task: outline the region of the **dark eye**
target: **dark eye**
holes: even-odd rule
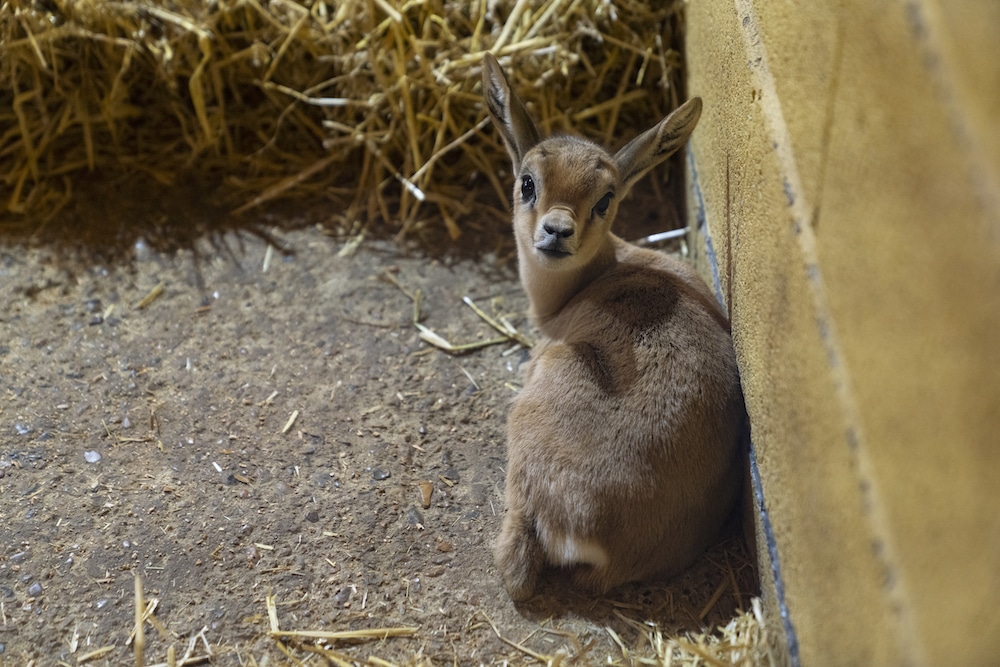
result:
[[[532,202],[535,198],[535,186],[533,180],[530,175],[525,175],[522,179],[521,189],[522,201],[526,203]]]
[[[602,217],[606,214],[614,194],[608,191],[595,205],[593,211],[594,214]]]

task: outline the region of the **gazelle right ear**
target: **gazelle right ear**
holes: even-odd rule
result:
[[[513,91],[505,74],[496,59],[491,53],[486,53],[483,62],[483,93],[488,110],[495,125],[503,136],[512,161],[514,172],[519,172],[522,159],[527,152],[539,142],[539,134],[522,101]]]

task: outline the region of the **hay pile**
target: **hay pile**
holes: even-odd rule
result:
[[[480,61],[485,50],[495,51],[545,130],[570,128],[613,145],[645,128],[676,104],[679,56],[674,49],[680,0],[651,3],[638,0],[214,0],[4,0],[0,12],[0,229],[51,218],[74,200],[74,185],[138,172],[169,186],[184,174],[217,186],[229,210],[240,213],[283,199],[329,198],[341,206],[343,225],[356,228],[379,220],[401,235],[429,225],[445,225],[452,239],[485,213],[506,220],[507,189],[495,171],[506,168],[507,156],[491,128],[480,100]]]

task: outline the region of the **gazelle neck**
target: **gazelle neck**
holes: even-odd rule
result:
[[[529,298],[531,319],[547,336],[553,334],[548,329],[547,324],[560,313],[566,304],[589,284],[616,264],[616,238],[609,234],[602,246],[589,262],[577,267],[564,269],[544,267],[535,256],[533,248],[519,248],[519,272],[522,284]]]

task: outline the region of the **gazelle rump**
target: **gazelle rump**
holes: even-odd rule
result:
[[[513,227],[517,246],[520,278],[530,301],[530,313],[542,336],[525,371],[524,385],[509,413],[507,427],[506,512],[494,556],[510,598],[523,601],[534,593],[540,572],[545,566],[572,567],[577,583],[601,593],[627,581],[672,576],[687,567],[717,538],[734,505],[741,484],[740,442],[745,423],[743,401],[727,318],[702,279],[684,261],[627,243],[610,232],[620,202],[641,177],[684,145],[700,117],[701,101],[694,97],[614,154],[585,139],[569,136],[542,138],[493,55],[484,59],[483,88],[489,112],[507,147],[514,172]]]

